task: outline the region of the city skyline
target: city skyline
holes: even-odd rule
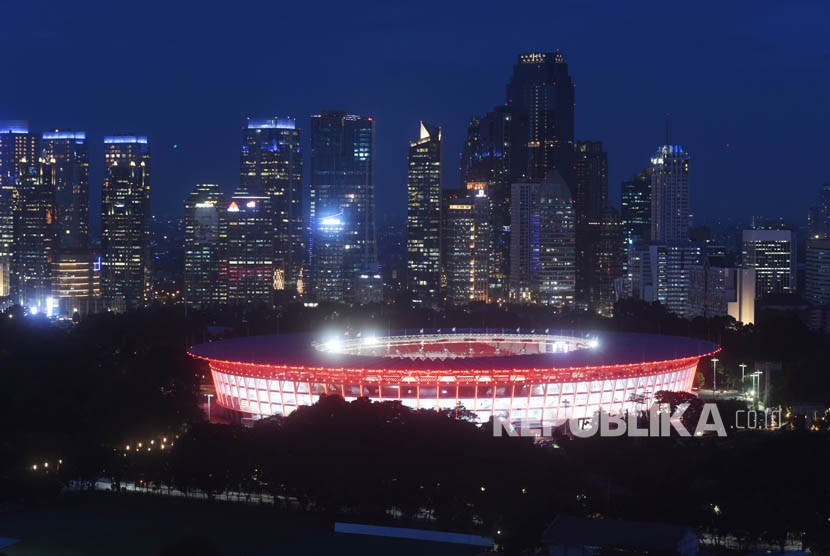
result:
[[[478,57],[468,53],[482,48],[482,40],[472,38],[436,57],[438,46],[418,51],[399,39],[414,33],[420,18],[404,19],[394,6],[382,6],[368,19],[370,24],[393,23],[400,34],[376,31],[351,39],[343,53],[332,48],[343,32],[333,29],[328,17],[320,23],[331,32],[287,63],[286,70],[304,84],[293,94],[271,78],[259,77],[251,87],[228,87],[228,78],[264,59],[257,53],[239,63],[229,45],[225,53],[217,46],[195,48],[186,40],[176,40],[179,28],[165,24],[159,31],[159,43],[149,45],[140,73],[153,84],[132,88],[137,76],[119,72],[119,88],[91,76],[57,103],[39,99],[37,76],[9,93],[0,104],[0,119],[28,119],[32,130],[79,129],[89,133],[90,161],[100,160],[103,151],[98,143],[103,134],[131,131],[149,136],[156,146],[153,214],[180,214],[183,200],[195,183],[218,183],[225,194],[233,193],[238,181],[237,150],[238,129],[245,116],[293,114],[302,130],[308,128],[308,117],[322,109],[341,108],[350,112],[375,116],[378,126],[377,153],[378,223],[404,222],[406,175],[403,163],[412,123],[424,119],[442,125],[445,142],[444,184],[457,183],[457,162],[470,115],[482,113],[503,102],[506,83],[517,52],[562,50],[577,88],[576,137],[602,140],[609,157],[609,197],[619,207],[619,183],[643,169],[644,154],[664,142],[667,112],[672,143],[681,144],[695,156],[691,206],[697,222],[732,215],[740,207],[740,216],[784,217],[797,224],[804,222],[803,204],[826,179],[824,170],[813,165],[798,165],[795,169],[782,162],[790,155],[816,160],[827,144],[821,133],[829,115],[806,109],[826,87],[818,77],[823,48],[813,34],[797,34],[787,24],[824,25],[812,15],[810,4],[798,4],[783,21],[766,17],[779,9],[771,4],[759,4],[750,14],[732,6],[720,9],[721,24],[708,20],[704,9],[687,10],[683,17],[695,24],[670,33],[647,23],[656,16],[642,6],[599,5],[596,9],[567,4],[540,8],[535,22],[530,17],[512,13],[513,25],[523,24],[528,32],[487,45]],[[83,9],[64,15],[58,7],[34,26],[34,53],[58,45],[82,45],[93,39],[60,30],[56,16],[66,16],[75,30],[95,29],[94,37],[106,38],[110,33],[100,23],[109,17]],[[769,79],[767,66],[783,59],[798,60],[784,79]],[[441,38],[448,36],[461,8],[456,8],[430,32]],[[381,47],[360,61],[347,63],[348,53],[370,41]],[[683,69],[657,83],[652,69],[671,60]],[[109,54],[93,48],[88,55],[89,72],[108,64]],[[634,39],[609,49],[622,32],[629,39],[638,29],[649,29],[650,40]],[[102,181],[102,170],[91,163],[90,188],[94,199]],[[577,29],[590,23],[602,40],[592,42],[579,37]],[[221,26],[210,14],[188,14],[212,29]],[[497,25],[478,13],[467,13],[484,30]],[[138,22],[127,22],[119,32],[129,36],[140,34]],[[429,90],[423,84],[429,71],[437,72],[439,87]],[[103,89],[103,97],[94,103],[84,100],[92,88]],[[12,8],[11,18],[30,18],[26,6]],[[198,38],[197,25],[181,30],[183,39]],[[764,118],[763,126],[754,115],[766,112],[771,103],[778,107]],[[267,15],[274,8],[257,8],[244,16]],[[709,195],[724,192],[720,203],[705,203]],[[242,10],[231,10],[227,17],[230,23],[242,17]],[[702,31],[711,39],[706,44],[691,39]],[[781,157],[782,164],[752,164]],[[13,71],[30,53],[11,61]],[[799,141],[779,142],[774,137],[798,137]],[[766,194],[743,198],[760,187]],[[172,7],[171,21],[184,14]],[[357,15],[343,14],[346,22],[357,21]],[[16,30],[0,40],[20,38]],[[671,44],[671,49],[653,48],[654,44]],[[779,43],[770,44],[770,36],[782,37]],[[158,12],[150,5],[144,18]],[[343,81],[350,72],[360,79]],[[312,69],[305,61],[320,60]],[[405,61],[407,70],[393,68]],[[304,151],[310,134],[303,135]],[[543,23],[553,32],[542,33]]]

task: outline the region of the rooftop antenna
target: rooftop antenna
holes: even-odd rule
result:
[[[668,146],[670,145],[669,140],[669,129],[670,117],[670,113],[666,113],[665,116],[665,145]]]

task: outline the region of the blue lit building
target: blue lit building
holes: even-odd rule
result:
[[[89,157],[85,132],[53,131],[42,133],[41,152],[42,157],[47,164],[52,175],[47,178],[54,185],[57,217],[58,246],[64,248],[86,248],[88,243],[89,197]]]
[[[303,158],[300,145],[300,131],[293,118],[276,117],[261,119],[249,118],[243,130],[243,141],[240,160],[240,184],[246,191],[256,191],[268,196],[272,219],[273,235],[273,283],[277,289],[295,292],[307,256],[303,226],[303,193],[302,184]]]
[[[325,111],[311,117],[311,177],[310,190],[311,280],[310,295],[320,294],[320,287],[339,274],[340,286],[325,296],[334,301],[356,302],[355,281],[364,273],[373,274],[377,272],[375,232],[375,216],[374,149],[375,127],[373,117],[351,115],[338,111]],[[320,254],[316,246],[322,241],[330,241],[333,229],[316,224],[334,216],[342,223],[342,268],[338,270],[327,265],[335,264],[335,259]]]

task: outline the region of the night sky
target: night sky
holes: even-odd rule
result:
[[[801,224],[821,182],[829,181],[830,125],[830,10],[824,2],[774,2],[482,1],[248,2],[79,2],[0,0],[0,43],[4,52],[0,75],[0,119],[27,119],[34,131],[57,127],[86,130],[91,141],[92,212],[99,212],[103,135],[127,131],[150,135],[153,151],[153,210],[157,214],[181,215],[183,198],[196,182],[216,182],[230,193],[238,179],[240,129],[244,116],[293,115],[307,136],[309,114],[332,107],[377,118],[377,158],[378,222],[401,222],[405,213],[406,151],[408,140],[416,137],[420,118],[444,127],[445,187],[458,183],[458,158],[468,118],[505,101],[505,86],[519,51],[563,51],[576,87],[576,138],[603,140],[609,153],[611,197],[618,204],[619,182],[645,166],[655,148],[665,140],[665,113],[671,113],[671,142],[684,145],[693,155],[691,205],[697,221],[730,216],[783,216]]]

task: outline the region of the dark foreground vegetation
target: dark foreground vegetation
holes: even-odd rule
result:
[[[682,334],[713,340],[724,346],[719,384],[740,382],[739,362],[780,361],[783,366],[770,383],[771,403],[830,400],[830,373],[825,372],[830,349],[826,337],[810,334],[798,319],[776,315],[753,327],[741,327],[726,319],[684,321],[667,314],[660,306],[621,302],[615,319],[602,320],[582,314],[553,315],[533,309],[507,310],[489,307],[446,313],[416,312],[389,306],[354,311],[331,307],[311,310],[290,306],[277,313],[185,313],[179,308],[157,308],[121,316],[103,315],[64,325],[18,315],[0,317],[0,378],[5,400],[0,406],[0,503],[51,503],[68,481],[105,479],[121,484],[139,482],[160,495],[171,490],[215,496],[227,491],[269,495],[269,511],[482,533],[494,537],[506,552],[517,553],[535,546],[545,525],[559,512],[692,524],[706,534],[735,536],[750,546],[758,540],[778,545],[789,535],[817,552],[830,552],[830,490],[820,471],[830,465],[830,438],[826,431],[733,432],[726,438],[626,438],[558,439],[540,446],[525,438],[493,438],[492,429],[467,422],[465,412],[415,412],[394,403],[375,404],[328,398],[287,418],[264,421],[252,429],[203,423],[198,403],[205,368],[185,355],[186,346],[209,339],[208,325],[229,323],[228,335],[348,327],[381,331],[420,326],[562,327]],[[137,440],[170,437],[168,450],[135,450]],[[711,366],[700,368],[702,377],[711,377]]]

